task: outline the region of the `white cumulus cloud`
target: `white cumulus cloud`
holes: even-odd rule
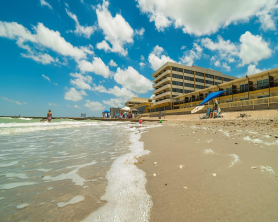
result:
[[[70,18],[71,17],[75,22],[75,30],[73,31],[68,31],[71,32],[75,33],[75,34],[80,36],[84,36],[84,37],[89,39],[94,32],[97,28],[95,25],[91,26],[84,26],[80,25],[79,21],[78,20],[76,15],[72,13],[67,9],[66,8],[66,12]]]
[[[183,64],[184,63],[186,65],[191,66],[193,65],[195,60],[200,58],[202,54],[202,50],[203,50],[197,43],[193,43],[193,48],[190,50],[185,52],[183,56],[183,57],[180,58]]]
[[[89,90],[91,89],[92,77],[88,75],[85,75],[87,76],[77,73],[70,73],[70,76],[74,77],[76,79],[71,79],[70,82],[71,84],[76,86],[76,87],[80,89],[87,90],[85,89]]]
[[[239,57],[240,57],[242,61],[242,65],[253,63],[257,64],[260,60],[265,59],[270,57],[272,53],[272,51],[269,47],[269,43],[265,42],[260,35],[252,35],[248,30],[245,34],[241,35],[240,40],[241,43]]]
[[[48,77],[43,74],[42,73],[42,77],[50,82],[51,81],[49,77]]]
[[[226,62],[222,62],[222,67],[229,71],[230,69],[227,64],[223,66],[223,64],[228,63],[232,63],[236,61],[235,59],[240,60],[239,65],[243,66],[247,64],[253,63],[257,65],[259,61],[268,58],[272,55],[272,51],[270,48],[270,44],[265,41],[262,37],[258,35],[254,35],[248,31],[240,36],[239,42],[234,43],[229,40],[225,40],[220,36],[218,36],[217,41],[213,42],[211,39],[207,38],[202,39],[201,42],[202,46],[212,51],[218,52],[218,55],[211,58],[211,61],[218,59],[225,61]],[[217,66],[217,62],[215,65]]]
[[[112,17],[112,16],[109,10],[108,11],[109,2],[104,0],[102,5],[98,4],[96,11],[98,21],[98,25],[102,30],[105,36],[105,40],[104,40],[100,43],[98,43],[96,47],[99,49],[103,49],[106,51],[116,52],[124,56],[128,55],[127,49],[124,48],[124,45],[133,43],[133,39],[134,31],[122,16],[122,15],[118,14],[117,13],[115,17]],[[111,46],[107,43],[108,41],[111,45]]]
[[[135,32],[136,35],[143,36],[143,35],[145,31],[146,30],[142,27],[141,29],[136,29]]]
[[[52,9],[51,5],[47,2],[44,0],[40,0],[41,6],[46,6],[50,8],[51,9]]]
[[[102,102],[110,107],[116,107],[114,108],[120,107],[121,109],[124,105],[126,101],[124,98],[112,98],[109,100],[103,100]]]
[[[11,99],[9,99],[3,96],[1,96],[1,98],[7,101],[12,103],[16,103],[18,105],[25,105],[29,103],[23,102],[15,101]]]
[[[64,97],[66,100],[77,101],[82,100],[83,98],[83,96],[87,95],[83,90],[79,91],[78,91],[74,88],[73,87],[71,88],[65,93]]]
[[[48,106],[60,106],[60,105],[53,103],[48,103]]]
[[[167,62],[175,62],[175,61],[171,59],[171,58],[167,56],[162,54],[164,51],[165,50],[161,47],[157,45],[156,45],[153,50],[149,55],[148,60],[150,64],[152,69],[155,70],[156,70],[162,66]]]
[[[101,58],[97,57],[94,57],[92,62],[91,62],[84,60],[78,61],[78,66],[79,68],[82,73],[87,72],[92,72],[98,75],[100,75],[104,77],[104,78],[108,78],[110,74],[110,72],[109,67],[105,65]]]
[[[199,0],[143,0],[136,0],[141,11],[142,12],[148,15],[150,22],[154,22],[157,30],[162,31],[166,28],[172,25],[176,28],[181,28],[184,33],[193,34],[198,36],[211,34],[217,32],[219,29],[224,28],[232,24],[236,24],[240,22],[246,22],[253,17],[257,17],[260,22],[263,29],[275,29],[274,21],[275,19],[275,11],[277,8],[277,1],[275,0],[229,0],[211,0],[207,1]]]
[[[106,109],[104,108],[106,107],[102,104],[96,101],[84,100],[87,102],[83,105],[88,108],[92,111],[98,111]]]
[[[133,91],[137,93],[144,93],[148,91],[153,89],[151,81],[142,75],[138,73],[139,72],[132,67],[130,66],[126,69],[122,70],[121,68],[117,68],[117,71],[115,75],[114,74],[114,79],[117,83],[122,85],[123,87]]]
[[[42,54],[34,53],[34,50],[38,50],[38,48],[42,49],[46,48],[58,53],[63,56],[68,56],[76,60],[86,59],[88,51],[82,50],[81,48],[75,47],[70,43],[65,40],[58,31],[51,30],[46,27],[41,23],[38,23],[38,25],[33,27],[35,34],[33,34],[27,29],[23,26],[15,22],[4,22],[0,21],[0,37],[10,38],[8,39],[16,40],[16,44],[21,48],[27,50],[28,54],[23,54],[24,57],[28,57],[33,59],[37,58],[42,61],[47,61],[44,63],[48,63],[54,60],[52,57]],[[38,46],[33,49],[26,43],[30,43],[30,42]]]
[[[112,67],[117,67],[117,64],[112,60],[110,60],[109,65]]]

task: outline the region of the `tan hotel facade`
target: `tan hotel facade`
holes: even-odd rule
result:
[[[154,89],[153,93],[155,97],[151,98],[155,101],[150,111],[160,111],[173,109],[173,101],[176,101],[175,97],[181,96],[208,88],[237,79],[236,77],[225,75],[221,72],[217,71],[196,66],[187,66],[171,62],[167,62],[160,68],[152,74],[154,85],[153,84]],[[202,97],[201,94],[199,99],[203,99],[203,95]]]

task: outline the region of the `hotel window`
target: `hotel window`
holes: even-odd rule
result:
[[[184,83],[184,86],[187,87],[194,88],[194,84],[186,83]]]
[[[207,74],[206,73],[206,78],[210,78],[213,79],[213,75]]]
[[[222,82],[215,82],[215,86],[216,85],[222,84]]]
[[[227,78],[224,78],[225,83],[226,82],[229,82],[231,80]]]
[[[172,84],[175,85],[183,86],[183,82],[181,82],[173,81]]]
[[[222,77],[216,76],[215,77],[216,80],[221,80],[222,82]]]
[[[185,94],[190,93],[194,91],[189,90],[184,90],[184,93],[187,93]]]
[[[204,89],[204,86],[200,85],[195,85],[196,88],[200,89]]]
[[[190,81],[194,81],[194,78],[192,77],[185,76],[184,79]]]
[[[196,83],[197,82],[204,83],[204,79],[201,79],[195,78]]]
[[[207,84],[212,84],[213,85],[214,84],[213,81],[207,80],[206,81]]]
[[[206,88],[209,88],[211,86],[206,86]]]
[[[265,80],[261,80],[257,81],[257,86],[258,90],[261,89],[268,88],[269,86],[269,79],[263,79]]]
[[[175,71],[179,72],[183,72],[183,69],[182,68],[172,67],[172,70]]]
[[[183,79],[183,75],[173,74],[172,75],[173,78]]]
[[[196,72],[195,71],[195,75],[199,76],[204,77],[204,73]]]
[[[232,87],[226,89],[227,95],[232,95]]]
[[[172,88],[172,92],[184,93],[183,92],[183,90],[182,89]]]
[[[248,92],[248,84],[243,84],[241,85],[240,86],[240,90],[241,94],[243,92]]]
[[[190,70],[186,70],[185,68],[184,72],[190,74],[194,74],[194,71]]]

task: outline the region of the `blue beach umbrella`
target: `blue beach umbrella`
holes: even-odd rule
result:
[[[118,114],[115,114],[115,116],[119,116],[121,114],[116,113]]]
[[[104,111],[102,112],[104,113],[110,113],[110,111],[106,110]]]
[[[202,109],[204,106],[204,104],[215,98],[219,97],[220,95],[226,91],[225,89],[225,91],[221,91],[210,93],[200,104],[191,111],[191,113],[195,113]]]
[[[223,93],[227,90],[225,90],[223,91],[213,92],[208,95],[199,105],[200,106],[208,102],[213,99],[218,97]]]

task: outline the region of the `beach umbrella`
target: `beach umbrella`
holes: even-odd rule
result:
[[[102,112],[104,113],[110,113],[110,111],[106,110],[104,111]]]
[[[194,108],[191,112],[191,113],[195,113],[202,109],[204,106],[203,104],[202,106],[198,106]]]
[[[125,106],[125,107],[120,110],[126,111],[130,111],[130,108]]]
[[[213,99],[218,97],[223,93],[226,91],[225,89],[225,91],[221,91],[215,92],[210,93],[199,105],[200,106],[208,102]]]
[[[115,116],[119,116],[121,115],[117,113],[116,115],[115,113]]]
[[[133,112],[138,112],[138,110],[136,109],[132,109]]]

